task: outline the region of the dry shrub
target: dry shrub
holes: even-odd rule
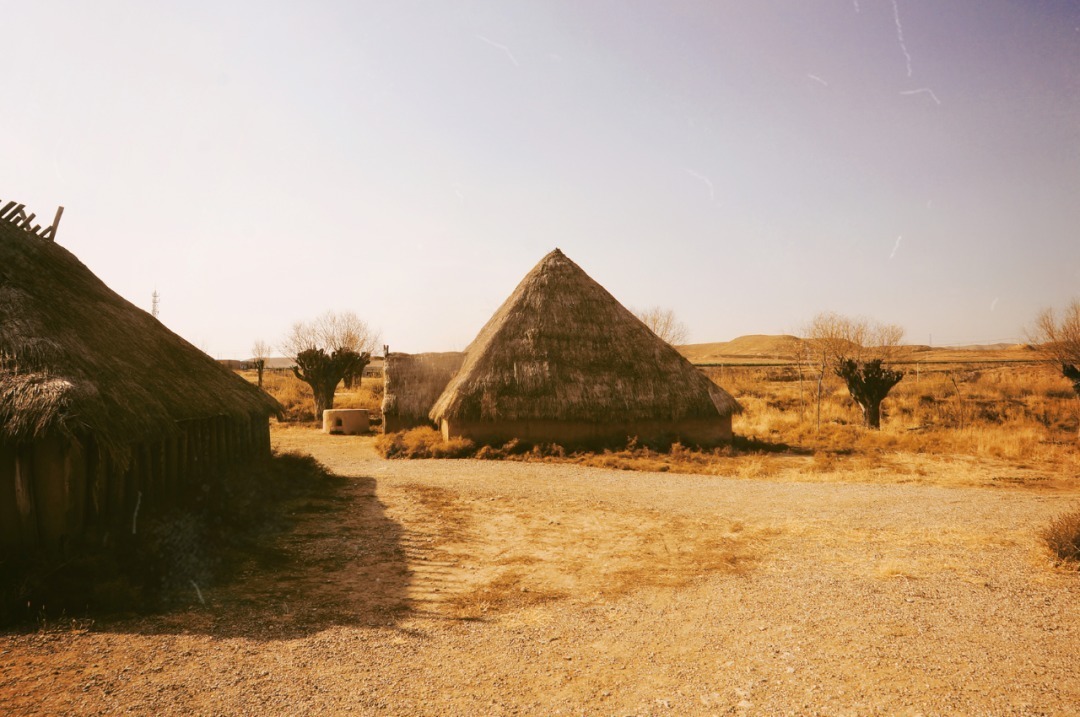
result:
[[[1061,561],[1080,568],[1080,510],[1076,510],[1063,514],[1054,519],[1043,532],[1043,537],[1047,545],[1055,556]]]
[[[540,443],[536,444],[514,438],[498,447],[489,445],[481,446],[474,457],[484,460],[501,460],[538,461],[545,462],[551,459],[557,460],[567,457],[567,452],[561,445],[553,443]]]
[[[430,427],[419,427],[410,430],[381,435],[376,439],[375,448],[382,455],[387,458],[417,459],[422,458],[465,458],[474,454],[476,447],[471,440],[460,438],[453,438],[448,441],[444,440],[441,433]]]

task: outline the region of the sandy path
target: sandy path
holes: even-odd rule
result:
[[[1077,501],[1077,496],[1045,491],[799,482],[617,472],[567,466],[473,461],[384,462],[372,453],[369,440],[333,438],[293,429],[275,432],[278,447],[306,449],[351,482],[335,502],[308,506],[283,545],[296,560],[271,573],[255,571],[210,596],[210,608],[71,631],[0,637],[0,711],[21,714],[91,713],[258,714],[856,714],[1076,714],[1080,709],[1080,576],[1051,570],[1034,534],[1039,526]]]

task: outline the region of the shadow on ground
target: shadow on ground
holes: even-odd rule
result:
[[[275,457],[268,471],[235,483],[216,508],[199,515],[183,514],[150,522],[138,555],[126,557],[128,567],[122,581],[95,580],[93,585],[79,585],[89,597],[72,599],[60,610],[54,594],[51,604],[42,600],[41,614],[23,623],[22,630],[93,621],[93,631],[148,634],[200,634],[257,639],[283,639],[307,635],[338,625],[393,626],[410,608],[407,593],[410,577],[399,524],[388,518],[376,494],[375,478],[334,476],[312,459],[288,454]]]

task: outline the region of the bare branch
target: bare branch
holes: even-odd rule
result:
[[[380,340],[380,333],[370,327],[353,312],[337,313],[329,310],[315,319],[307,322],[296,322],[281,345],[282,352],[294,360],[302,351],[320,349],[328,353],[335,351],[353,351],[357,353],[373,353]]]
[[[655,306],[646,309],[634,312],[639,319],[660,338],[673,346],[685,343],[688,336],[688,327],[677,318],[672,310]]]
[[[903,351],[904,328],[894,324],[884,324],[860,317],[847,317],[831,312],[823,312],[814,317],[803,332],[812,352],[818,356],[824,356],[834,367],[848,360],[859,362],[878,360],[886,363],[897,359]]]
[[[251,348],[251,352],[253,360],[261,360],[265,361],[269,356],[272,349],[270,345],[261,339],[254,342]]]
[[[1080,365],[1080,299],[1073,299],[1060,315],[1052,309],[1045,309],[1037,316],[1034,328],[1028,332],[1028,338],[1037,350],[1046,360],[1056,364],[1062,364],[1076,366]]]

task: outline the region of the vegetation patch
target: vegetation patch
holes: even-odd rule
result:
[[[1060,561],[1073,567],[1080,569],[1080,509],[1063,514],[1054,519],[1043,532],[1043,539],[1055,557]]]
[[[409,430],[380,435],[376,440],[375,446],[377,451],[386,458],[420,459],[425,458],[462,458],[474,456],[476,449],[475,443],[467,439],[455,438],[448,441],[444,440],[442,434],[430,427],[420,427]]]
[[[731,444],[715,449],[689,448],[677,442],[666,448],[658,449],[639,444],[636,438],[630,437],[623,448],[592,451],[567,451],[563,446],[553,443],[534,443],[513,439],[500,446],[478,445],[468,439],[456,438],[446,441],[438,431],[427,426],[406,431],[382,435],[376,439],[376,450],[386,458],[474,458],[482,460],[509,460],[529,462],[568,463],[609,469],[760,477],[770,474],[774,468],[762,458],[770,454],[800,455],[807,452],[790,446],[760,440],[737,437]]]
[[[736,395],[746,410],[734,418],[733,431],[748,441],[795,447],[815,455],[815,469],[855,456],[878,460],[897,453],[930,455],[939,457],[964,456],[1015,463],[1022,462],[1047,473],[1063,476],[1075,475],[1080,462],[1077,450],[1078,403],[1054,368],[1040,363],[987,363],[910,363],[904,366],[908,376],[892,390],[882,404],[882,426],[877,432],[863,429],[860,410],[841,381],[831,373],[806,364],[768,367],[732,366],[705,368],[708,375]]]

